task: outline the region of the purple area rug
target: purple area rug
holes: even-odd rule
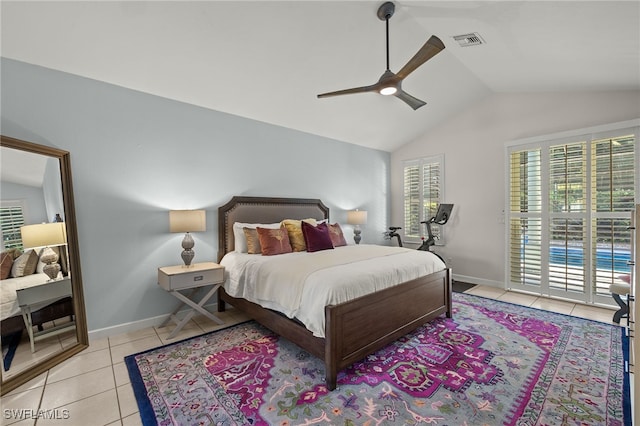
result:
[[[336,390],[330,393],[324,385],[324,364],[288,341],[251,322],[126,357],[126,362],[144,425],[196,425],[203,424],[246,425],[418,425],[631,425],[628,376],[623,355],[624,335],[620,327],[524,307],[465,294],[454,293],[454,319],[438,318],[340,373]]]

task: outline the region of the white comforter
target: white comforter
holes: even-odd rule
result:
[[[428,252],[395,247],[368,245],[349,245],[319,252],[299,252],[273,256],[265,256],[234,252],[226,254],[220,263],[226,268],[225,290],[230,296],[243,298],[301,321],[315,336],[324,337],[324,306],[341,303],[368,294],[444,269],[445,265],[438,257]]]
[[[11,278],[0,281],[1,298],[0,303],[0,317],[2,320],[20,313],[22,313],[18,304],[16,290],[17,290],[43,284],[47,282],[49,278],[45,273],[36,273],[27,276],[16,278]],[[42,307],[46,306],[46,304],[41,305],[33,305],[32,310],[36,310]]]

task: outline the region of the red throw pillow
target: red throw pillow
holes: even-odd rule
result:
[[[308,252],[312,252],[330,249],[334,249],[329,232],[329,229],[326,223],[321,223],[315,226],[302,221],[302,229]]]
[[[287,253],[291,253],[292,251],[286,227],[284,225],[277,229],[271,229],[256,227],[260,241],[261,251],[262,255],[275,255]]]
[[[343,232],[339,224],[335,223],[336,224],[329,224],[328,227],[331,240],[334,247],[344,246],[348,244],[347,243],[344,237]]]

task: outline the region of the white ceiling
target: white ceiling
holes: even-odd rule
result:
[[[36,187],[42,187],[47,163],[49,157],[24,151],[2,147],[0,150],[0,182],[9,182]]]
[[[2,56],[55,69],[208,108],[372,148],[391,151],[494,92],[640,90],[640,1],[396,1],[396,11],[390,22],[390,69],[397,72],[433,34],[442,39],[446,48],[403,81],[403,89],[428,104],[415,111],[397,98],[371,93],[316,99],[320,93],[376,83],[385,68],[385,24],[375,16],[381,1],[176,1],[124,2],[70,1],[2,1]],[[476,47],[459,47],[452,36],[477,31],[487,43]]]

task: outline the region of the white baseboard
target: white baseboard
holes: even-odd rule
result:
[[[465,283],[484,285],[498,288],[503,289],[505,288],[504,282],[500,281],[496,281],[480,278],[462,275],[456,274],[454,272],[453,277],[454,281],[467,282]]]
[[[169,314],[166,314],[132,322],[125,323],[114,326],[88,331],[89,342],[121,334],[132,332],[146,328],[158,326],[164,322]],[[217,311],[217,302],[209,305],[205,305],[205,308],[214,313]],[[183,315],[191,309],[186,309],[178,313],[179,316]]]

